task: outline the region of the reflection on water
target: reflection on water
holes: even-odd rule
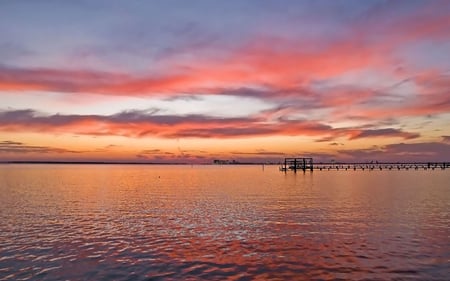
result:
[[[228,280],[381,279],[444,280],[448,278],[450,254],[450,173],[446,171],[332,171],[308,173],[280,173],[277,167],[239,166],[155,166],[109,165],[0,165],[0,280]]]

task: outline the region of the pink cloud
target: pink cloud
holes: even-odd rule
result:
[[[20,132],[27,131],[53,133],[66,133],[97,136],[116,135],[136,138],[150,136],[169,138],[191,137],[196,138],[224,138],[279,135],[280,136],[306,136],[326,138],[330,141],[338,137],[346,137],[350,139],[380,137],[411,139],[420,135],[389,128],[383,129],[361,128],[335,128],[319,122],[304,120],[286,120],[280,119],[276,122],[264,120],[260,116],[241,118],[220,118],[203,115],[189,115],[185,116],[167,115],[155,115],[151,112],[141,111],[131,111],[123,112],[112,115],[46,115],[30,110],[0,111],[0,131],[11,132]]]
[[[346,159],[346,161],[371,161],[396,162],[401,161],[405,162],[424,161],[448,161],[450,158],[450,145],[445,143],[435,142],[423,142],[421,143],[395,143],[380,147],[352,150],[339,150],[337,156],[341,159]]]

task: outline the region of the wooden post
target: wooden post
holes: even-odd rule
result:
[[[285,158],[284,161],[284,166],[280,167],[282,168],[280,169],[285,171],[292,170],[295,172],[300,169],[304,172],[307,170],[313,171],[314,167],[312,158],[298,157],[299,158],[292,157],[294,158]]]

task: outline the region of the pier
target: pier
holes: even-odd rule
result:
[[[312,158],[297,157],[299,158],[285,158],[279,169],[279,170],[284,172],[291,171],[297,172],[299,170],[305,172],[308,170],[312,172],[314,170],[328,170],[326,171],[335,170],[339,171],[358,170],[368,171],[377,170],[444,170],[450,167],[450,162],[369,162],[371,163],[364,162],[342,163],[333,162],[329,163],[314,163]]]
[[[289,170],[291,170],[295,172],[297,172],[297,170],[301,170],[304,172],[307,170],[313,171],[314,167],[313,160],[312,158],[286,158],[284,159],[284,163],[285,164],[280,167],[280,171],[284,171],[285,172]]]

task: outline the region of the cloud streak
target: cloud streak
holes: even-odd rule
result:
[[[125,69],[120,72],[114,71],[74,70],[42,67],[26,68],[0,65],[0,89],[6,91],[49,91],[71,93],[96,93],[108,95],[152,95],[160,93],[207,92],[215,88],[237,88],[255,84],[268,85],[277,89],[284,89],[294,87],[314,79],[324,79],[338,76],[346,72],[371,68],[377,68],[383,71],[395,64],[394,50],[414,40],[427,40],[446,39],[450,24],[447,14],[439,9],[437,4],[431,3],[424,11],[418,9],[411,14],[399,18],[389,26],[380,23],[379,19],[390,16],[386,9],[379,9],[370,13],[369,20],[361,20],[354,26],[348,26],[348,35],[336,38],[329,42],[293,36],[285,38],[270,34],[263,36],[255,36],[245,41],[238,41],[235,46],[230,46],[224,57],[197,57],[195,61],[169,56],[157,64],[165,67],[137,74],[133,74]],[[198,45],[194,44],[191,49],[182,49],[185,54],[194,53]],[[372,34],[384,34],[380,39]]]
[[[363,149],[347,150],[339,150],[338,155],[343,159],[355,161],[370,161],[374,160],[381,161],[425,161],[430,161],[430,159],[434,161],[447,161],[450,157],[450,144],[437,142],[425,142],[421,143],[395,143],[380,147]]]
[[[417,138],[421,135],[420,134],[414,133],[404,132],[398,129],[388,128],[384,129],[372,129],[357,131],[350,137],[350,140],[355,139],[361,138],[380,137],[390,137],[388,136],[399,137],[405,139],[413,139]]]
[[[155,111],[140,111],[136,110],[122,112],[111,115],[65,115],[59,114],[47,115],[29,109],[23,110],[0,111],[0,131],[12,132],[31,131],[45,131],[49,133],[60,134],[64,133],[86,135],[102,136],[115,135],[131,137],[144,137],[151,136],[165,138],[226,138],[268,136],[300,136],[327,137],[331,139],[339,137],[346,137],[350,139],[377,137],[399,137],[405,139],[411,139],[420,135],[404,132],[394,128],[378,129],[346,128],[334,128],[328,125],[317,122],[302,120],[286,120],[280,119],[276,122],[270,122],[257,116],[244,118],[221,118],[202,115],[188,115],[184,116],[172,115],[154,115]]]
[[[28,145],[21,142],[9,141],[0,141],[0,153],[13,154],[29,154],[33,153],[42,154],[63,154],[68,153],[73,154],[82,153],[82,151],[78,151],[70,150],[62,148],[58,148],[46,146],[42,146]]]

